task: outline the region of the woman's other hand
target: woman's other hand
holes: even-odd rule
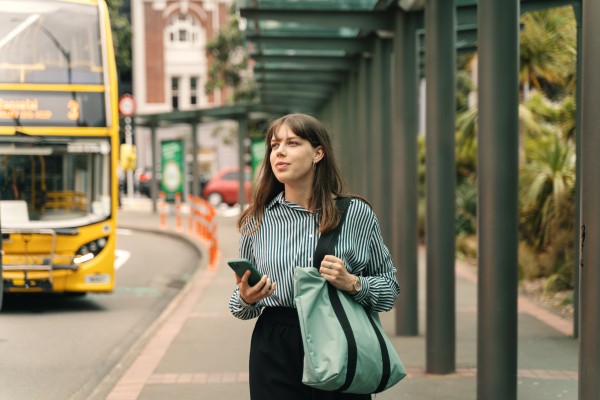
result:
[[[265,298],[270,296],[275,291],[276,283],[271,281],[266,275],[263,275],[260,281],[255,285],[251,287],[248,281],[251,272],[248,269],[241,278],[235,274],[236,281],[239,288],[241,299],[247,303],[252,304]]]
[[[331,255],[326,255],[321,263],[319,271],[322,277],[336,288],[343,291],[353,293],[354,289],[353,285],[356,279],[356,276],[352,274],[347,270],[343,260]]]

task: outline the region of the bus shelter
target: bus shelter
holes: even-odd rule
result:
[[[307,1],[237,0],[237,6],[244,23],[245,37],[259,88],[260,102],[250,105],[143,117],[142,123],[152,126],[179,119],[195,125],[203,118],[232,117],[240,122],[240,139],[245,138],[244,122],[254,113],[277,115],[289,112],[305,112],[318,116],[330,126],[341,151],[341,160],[351,191],[368,197],[381,218],[382,231],[398,267],[403,293],[396,307],[396,334],[417,336],[419,327],[417,304],[417,146],[420,78],[426,79],[425,102],[427,251],[426,369],[428,373],[447,374],[455,371],[455,201],[455,82],[457,54],[477,51],[478,55],[478,290],[477,397],[487,399],[516,399],[517,375],[517,282],[518,170],[518,97],[519,17],[522,13],[558,6],[572,6],[578,22],[578,87],[586,90],[577,90],[577,181],[576,244],[579,255],[576,261],[576,315],[573,334],[580,340],[579,399],[593,399],[600,391],[600,274],[598,262],[600,249],[600,157],[599,114],[594,109],[600,98],[600,75],[593,72],[600,61],[600,3],[589,0],[321,0]]]

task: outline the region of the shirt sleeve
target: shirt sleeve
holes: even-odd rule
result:
[[[237,284],[230,298],[228,306],[233,316],[240,319],[246,320],[258,317],[261,312],[261,308],[256,304],[249,304],[242,299],[240,295],[239,286],[238,288]],[[242,234],[240,238],[240,248],[239,252],[240,258],[245,258],[251,260],[254,264],[255,262],[252,256],[252,240],[250,235]]]
[[[362,271],[362,276],[359,277],[362,288],[354,297],[355,301],[372,311],[377,312],[389,311],[393,307],[395,299],[399,296],[400,290],[396,275],[396,269],[393,263],[391,255],[383,240],[378,220],[375,214],[368,205],[361,202],[361,206],[369,207],[364,216],[371,223],[361,224],[366,228],[365,237],[365,241],[361,243],[356,243],[357,247],[361,245],[367,248],[368,254],[366,267]]]

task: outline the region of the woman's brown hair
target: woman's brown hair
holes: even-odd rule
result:
[[[272,138],[279,128],[285,125],[299,137],[309,142],[313,148],[323,147],[324,156],[315,166],[312,194],[309,204],[310,210],[320,210],[320,232],[325,232],[336,227],[339,221],[339,212],[333,200],[337,197],[348,197],[345,193],[345,186],[336,162],[330,137],[324,124],[312,116],[304,114],[288,114],[271,122],[267,129],[265,139],[266,149],[264,158],[259,170],[258,180],[252,195],[252,200],[249,206],[241,215],[238,221],[238,229],[246,234],[258,229],[261,223],[265,206],[271,202],[278,194],[284,190],[284,185],[278,181],[273,172],[270,161],[271,148],[270,144]]]

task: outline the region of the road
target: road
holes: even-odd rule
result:
[[[146,232],[118,230],[117,286],[113,294],[91,294],[81,297],[71,297],[44,295],[33,295],[5,296],[3,309],[0,316],[0,400],[42,399],[47,400],[79,400],[88,399],[93,391],[158,317],[194,272],[199,260],[196,248],[178,239]]]

